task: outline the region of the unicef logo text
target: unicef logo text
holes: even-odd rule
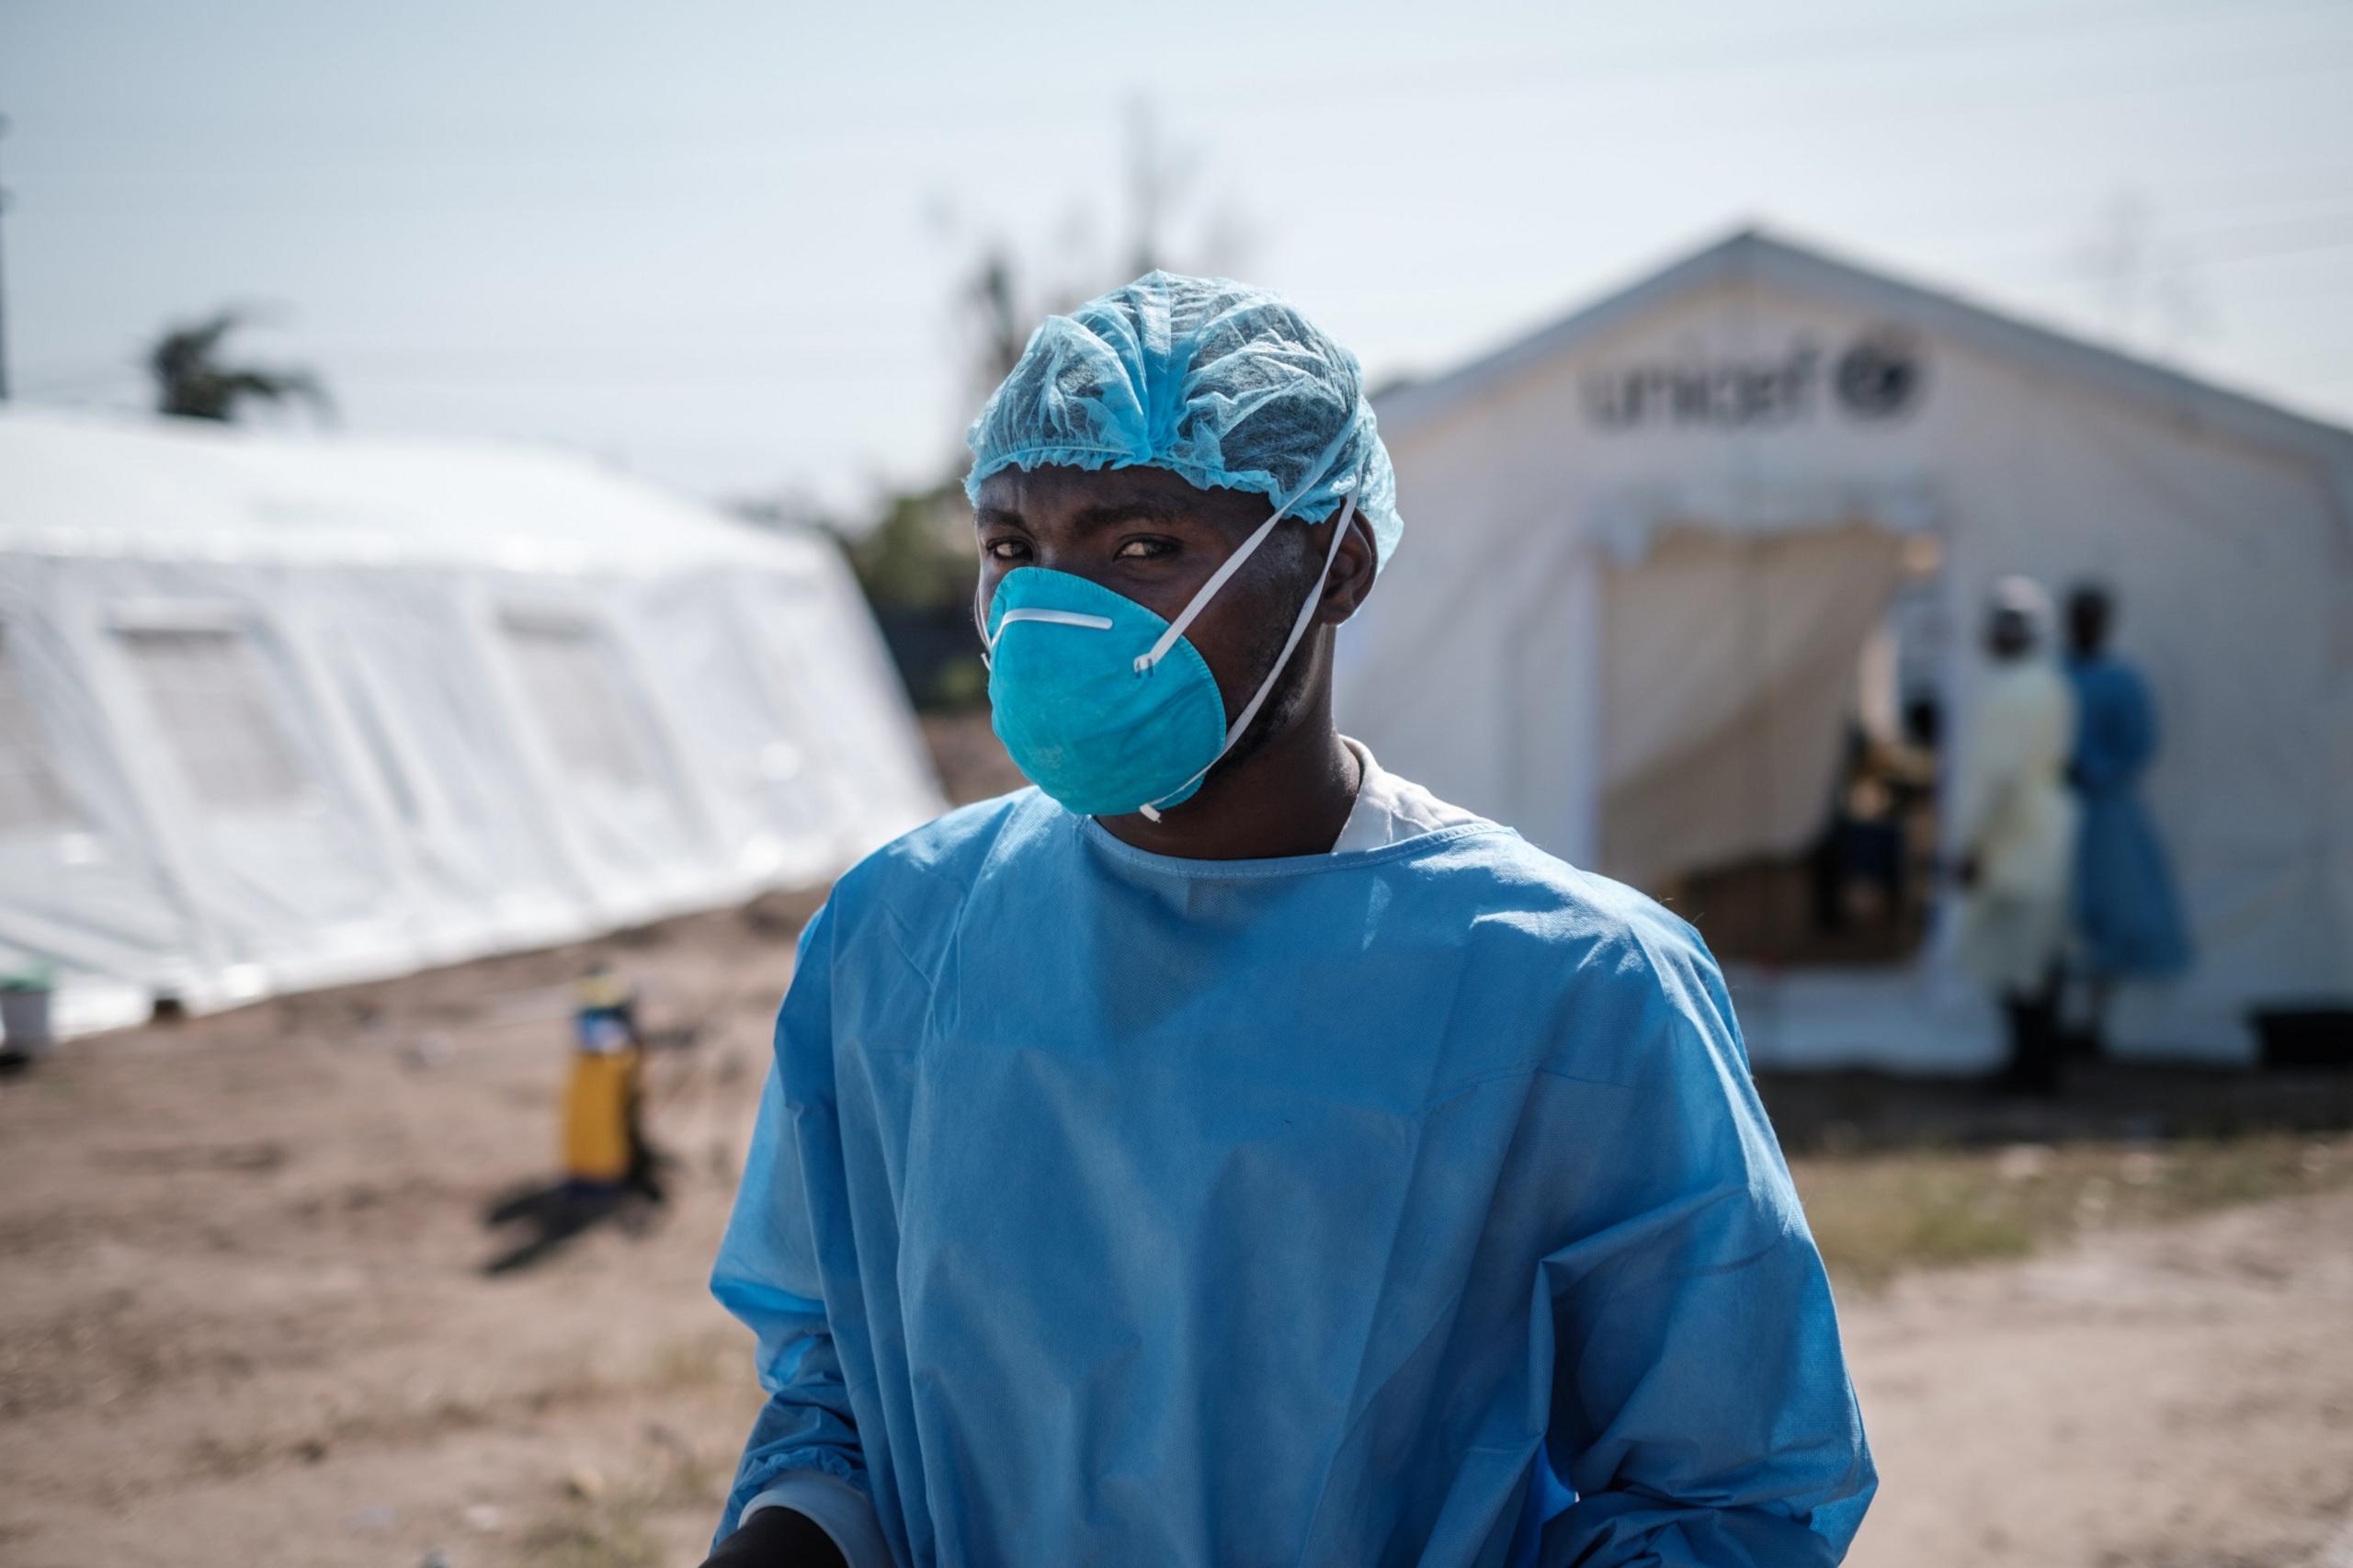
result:
[[[1827,405],[1845,420],[1860,425],[1883,425],[1899,419],[1919,406],[1925,388],[1925,364],[1916,335],[1898,326],[1872,327],[1831,356],[1809,337],[1800,336],[1783,352],[1771,358],[1713,360],[1678,356],[1588,375],[1582,389],[1588,418],[1597,427],[1612,432],[1648,428],[1754,429],[1787,426],[1817,418]]]

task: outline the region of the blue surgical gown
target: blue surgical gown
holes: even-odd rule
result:
[[[2103,656],[2075,662],[2069,670],[2077,699],[2077,735],[2071,767],[2082,804],[2074,886],[2076,922],[2084,960],[2096,975],[2157,978],[2179,972],[2189,965],[2191,951],[2161,843],[2137,793],[2138,781],[2155,755],[2158,735],[2154,704],[2138,672],[2118,659]]]
[[[1876,1485],[1821,1263],[1752,1081],[1720,972],[1689,926],[1623,887],[1571,869],[1494,824],[1468,824],[1364,852],[1253,861],[1180,860],[1136,850],[1031,790],[957,812],[881,851],[845,876],[804,934],[748,1161],[712,1285],[755,1333],[767,1403],[743,1459],[720,1531],[759,1493],[801,1483],[870,1500],[891,1561],[903,1564],[1636,1565],[1779,1568],[1838,1562]]]

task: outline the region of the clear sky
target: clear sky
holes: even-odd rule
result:
[[[1116,282],[1132,248],[1137,105],[1155,127],[1171,264],[1231,271],[1288,292],[1382,377],[1436,370],[1750,221],[2353,423],[2353,4],[2338,0],[1785,0],[1780,4],[1245,4],[1032,6],[449,0],[0,0],[0,176],[12,378],[26,403],[135,403],[140,347],[163,324],[234,301],[270,312],[251,355],[316,366],[353,430],[551,439],[714,497],[791,492],[848,505],[883,481],[942,472],[974,403],[972,326],[956,296],[985,242],[1010,244],[1035,290]]]

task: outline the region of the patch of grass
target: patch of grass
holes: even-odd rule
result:
[[[659,1516],[685,1511],[715,1517],[733,1467],[698,1449],[664,1427],[651,1426],[644,1437],[664,1458],[645,1467],[647,1479],[605,1493],[599,1483],[584,1493],[576,1489],[559,1509],[528,1527],[518,1544],[526,1568],[652,1568],[664,1558],[652,1521]]]
[[[2032,1251],[2036,1237],[2018,1218],[1991,1210],[1990,1206],[1973,1204],[1966,1208],[1948,1206],[1926,1210],[1915,1217],[1906,1242],[1910,1253],[1927,1264],[1955,1264],[1987,1259],[2021,1256]]]
[[[2309,1138],[2272,1134],[2232,1140],[2046,1146],[2028,1143],[1990,1150],[1937,1150],[1800,1159],[1791,1165],[1814,1233],[1832,1272],[1844,1280],[1875,1287],[1906,1268],[1952,1266],[2025,1256],[2044,1244],[2102,1229],[2160,1222],[2236,1204],[2353,1186],[2353,1137]]]
[[[654,1568],[663,1555],[646,1523],[647,1503],[639,1497],[625,1496],[599,1502],[576,1504],[529,1527],[519,1542],[523,1561],[532,1568]]]
[[[645,1375],[652,1388],[663,1391],[722,1385],[748,1376],[748,1358],[741,1333],[731,1329],[710,1331],[673,1340],[656,1348]]]

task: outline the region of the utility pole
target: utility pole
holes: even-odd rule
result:
[[[0,403],[6,403],[9,395],[6,329],[6,312],[5,268],[0,268]],[[8,202],[8,193],[5,185],[0,185],[0,216],[5,216]],[[0,140],[4,140],[9,126],[6,115],[0,115]]]

